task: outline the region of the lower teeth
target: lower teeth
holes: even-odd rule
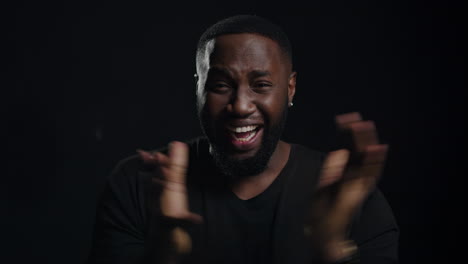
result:
[[[254,137],[257,131],[254,131],[247,136],[248,137],[242,138],[237,138],[234,134],[235,139],[238,141],[244,142],[248,141]]]

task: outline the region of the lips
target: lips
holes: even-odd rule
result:
[[[251,125],[246,125],[238,126],[230,125],[226,126],[227,134],[230,144],[235,150],[242,151],[247,151],[252,149],[259,145],[261,137],[263,133],[263,128],[259,125],[249,124]]]

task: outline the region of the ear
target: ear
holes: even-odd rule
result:
[[[288,88],[288,106],[291,106],[291,103],[293,102],[294,94],[295,96],[296,86],[296,80],[297,72],[295,72],[293,71],[289,77]]]
[[[199,84],[200,79],[198,74],[196,73],[194,73],[193,77],[194,75],[194,77],[196,89],[198,90]]]

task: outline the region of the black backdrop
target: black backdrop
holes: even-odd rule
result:
[[[464,132],[463,117],[464,51],[462,47],[461,4],[421,1],[316,1],[306,6],[286,2],[278,6],[252,2],[244,6],[237,2],[204,4],[168,3],[136,4],[111,1],[95,3],[71,2],[33,2],[17,2],[3,9],[7,14],[2,38],[14,45],[4,50],[8,81],[2,89],[2,110],[6,115],[5,145],[8,158],[2,186],[2,213],[2,252],[3,263],[83,263],[89,250],[97,196],[106,177],[118,160],[133,154],[136,148],[150,149],[162,146],[171,140],[184,140],[201,134],[195,112],[194,54],[197,38],[209,24],[229,15],[247,13],[265,16],[283,27],[292,41],[295,64],[298,75],[297,93],[284,136],[286,140],[326,151],[333,145],[334,115],[359,110],[365,118],[376,121],[381,139],[391,146],[388,163],[380,186],[392,205],[401,229],[401,258],[403,263],[444,263],[443,258],[452,258],[460,223],[458,211],[454,209],[455,189],[463,175],[460,170],[463,161],[462,138]]]

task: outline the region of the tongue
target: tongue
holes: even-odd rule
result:
[[[248,131],[250,132],[242,132],[238,133],[236,132],[235,134],[237,138],[244,138],[249,136],[252,131]]]

